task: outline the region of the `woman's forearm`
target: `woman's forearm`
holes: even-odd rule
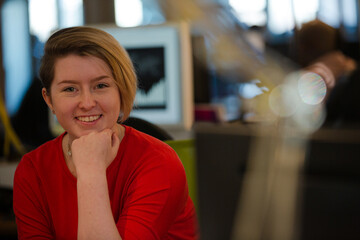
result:
[[[99,174],[98,172],[93,174],[87,174],[78,176],[77,183],[78,205],[78,240],[87,239],[85,240],[94,239],[106,239],[108,240],[113,239],[122,240],[118,231],[112,214],[107,185],[106,173]]]

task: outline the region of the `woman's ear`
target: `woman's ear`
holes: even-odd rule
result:
[[[54,114],[55,112],[51,101],[51,97],[50,95],[45,88],[42,88],[42,94],[43,98],[47,105]]]

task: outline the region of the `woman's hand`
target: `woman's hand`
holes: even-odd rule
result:
[[[81,137],[73,141],[71,147],[73,161],[76,170],[76,174],[78,177],[84,174],[91,176],[97,173],[106,173],[106,169],[114,159],[118,151],[119,146],[120,142],[119,138],[114,130],[106,129],[100,132],[93,132],[87,135]]]

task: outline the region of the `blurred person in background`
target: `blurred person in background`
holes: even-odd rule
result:
[[[345,55],[341,50],[341,37],[338,30],[319,20],[313,20],[302,25],[300,29],[295,34],[295,58],[298,64],[305,70],[316,73],[324,79],[327,88],[326,105],[326,109],[327,115],[325,124],[332,127],[341,126],[357,126],[360,122],[360,111],[355,109],[360,109],[360,100],[356,90],[360,88],[358,63],[353,59]]]

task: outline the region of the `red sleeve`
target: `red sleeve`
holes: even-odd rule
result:
[[[14,180],[13,199],[14,214],[15,213],[19,239],[53,239],[50,226],[50,221],[47,216],[44,201],[43,194],[40,188],[41,183],[36,173],[36,171],[30,160],[25,155],[16,169]]]
[[[188,191],[184,169],[176,153],[172,151],[157,154],[153,152],[146,157],[150,158],[147,161],[139,163],[132,175],[125,200],[124,207],[117,223],[118,228],[123,240],[134,239],[162,239],[167,233],[177,217],[185,208],[188,196]]]

